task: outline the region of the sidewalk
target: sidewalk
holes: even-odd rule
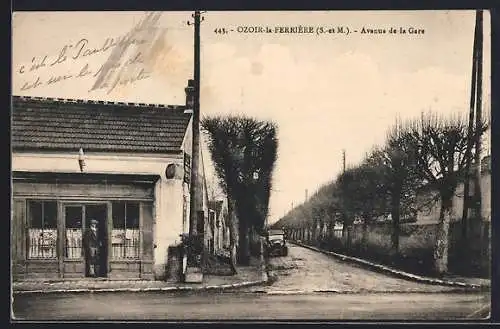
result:
[[[65,293],[88,292],[131,292],[162,291],[166,292],[187,291],[222,290],[266,284],[268,281],[268,277],[267,273],[260,264],[253,264],[250,266],[237,268],[238,272],[236,275],[228,276],[204,275],[202,283],[193,284],[191,283],[173,283],[161,281],[131,280],[115,280],[99,279],[53,280],[49,281],[33,280],[18,282],[13,282],[12,289],[15,294],[24,293]]]
[[[291,243],[319,252],[335,257],[343,261],[348,261],[365,267],[375,271],[385,273],[397,277],[412,281],[428,284],[450,286],[478,290],[490,290],[491,284],[491,279],[474,278],[470,278],[458,276],[448,276],[441,279],[422,276],[406,272],[383,265],[371,262],[364,259],[353,257],[321,249],[301,243],[293,241],[290,241]]]

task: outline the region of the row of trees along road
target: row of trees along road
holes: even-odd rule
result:
[[[229,220],[231,260],[233,272],[236,272],[235,264],[248,265],[250,261],[250,232],[262,233],[265,228],[265,221],[268,214],[268,209],[272,180],[272,175],[277,157],[278,140],[277,135],[277,127],[273,122],[263,121],[244,116],[214,116],[202,118],[201,125],[208,138],[208,147],[222,188],[228,200],[228,216]],[[236,253],[235,226],[238,226],[239,247]],[[237,217],[238,225],[234,224]]]
[[[476,137],[468,131],[467,122],[460,116],[443,117],[429,111],[418,118],[402,122],[398,120],[388,131],[384,146],[373,148],[359,165],[348,168],[338,176],[336,180],[320,188],[309,201],[293,210],[273,226],[302,231],[306,225],[312,224],[312,234],[316,235],[318,224],[322,233],[325,223],[331,228],[335,222],[343,223],[342,239],[347,250],[351,244],[351,232],[355,218],[361,220],[363,227],[362,243],[366,248],[367,228],[378,217],[390,215],[392,223],[391,254],[398,254],[401,219],[415,218],[419,209],[430,206],[439,200],[440,208],[434,251],[434,270],[441,275],[448,271],[448,260],[449,230],[452,217],[453,198],[458,186],[465,179],[467,140]],[[481,136],[486,130],[487,126],[486,122],[482,122],[477,132]]]

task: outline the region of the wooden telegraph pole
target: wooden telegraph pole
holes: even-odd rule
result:
[[[342,172],[345,173],[346,167],[346,153],[344,148],[342,151]]]
[[[468,128],[468,140],[466,152],[466,162],[464,186],[464,199],[462,219],[462,237],[464,246],[466,245],[465,241],[468,236],[469,215],[474,218],[478,218],[481,213],[481,190],[480,186],[481,156],[481,137],[482,115],[481,111],[482,99],[482,79],[483,17],[483,11],[479,9],[476,13],[475,29],[473,47],[473,56],[471,86],[470,106]],[[474,157],[474,165],[472,162],[473,158],[472,149],[475,148]],[[471,183],[473,188],[470,192]]]
[[[482,114],[482,89],[483,55],[483,11],[478,9],[477,14],[478,35],[477,33],[477,81],[476,108],[475,155],[474,164],[475,162],[474,189],[474,204],[473,202],[474,215],[476,219],[481,219],[482,200],[481,199],[481,154],[482,148],[481,142],[483,121]]]
[[[194,25],[194,83],[192,127],[192,149],[191,162],[190,197],[189,230],[191,249],[187,251],[187,256],[184,280],[186,282],[198,283],[202,281],[203,274],[202,270],[205,260],[205,253],[202,236],[199,236],[198,227],[200,223],[203,223],[203,185],[201,181],[200,168],[200,23],[203,19],[200,16],[200,11],[195,11],[193,15],[194,23],[188,22],[188,25]],[[201,256],[202,260],[201,264],[194,260],[196,256]],[[201,247],[201,250],[192,249],[195,245]],[[197,254],[201,251],[202,255]]]
[[[194,21],[194,98],[192,122],[192,148],[191,165],[190,206],[189,229],[189,235],[192,237],[197,235],[198,233],[197,227],[198,219],[202,210],[202,193],[199,170],[200,146],[200,21],[200,11],[196,11],[193,15]]]

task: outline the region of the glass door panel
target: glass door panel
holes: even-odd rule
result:
[[[83,226],[84,210],[83,206],[79,205],[75,206],[65,206],[65,259],[82,259],[83,257],[83,229],[82,231]]]

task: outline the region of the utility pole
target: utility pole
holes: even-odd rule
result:
[[[192,16],[194,19],[194,98],[192,122],[192,148],[191,165],[190,206],[189,229],[189,235],[192,237],[197,235],[198,233],[197,227],[198,219],[202,210],[202,193],[199,170],[200,146],[200,21],[200,11],[196,11]],[[187,25],[193,25],[189,21]]]
[[[343,149],[342,152],[342,164],[343,168],[342,166],[343,173],[345,173],[346,167],[346,158],[345,149]]]
[[[465,266],[470,266],[469,262],[471,261],[468,245],[468,241],[469,231],[471,223],[470,219],[482,220],[481,171],[481,154],[482,118],[482,89],[483,55],[483,10],[477,10],[476,15],[473,51],[472,77],[468,133],[468,137],[466,153],[466,162],[464,188],[464,199],[462,219],[462,244],[463,248],[462,252],[463,262]],[[471,154],[474,147],[474,156]]]
[[[349,214],[347,213],[346,198],[345,193],[346,195],[346,185],[345,180],[341,185],[341,192],[342,190],[341,196],[342,218],[343,225],[342,228],[342,239],[345,246],[349,248],[350,246],[350,234],[351,226],[348,222],[349,218]],[[344,148],[342,151],[342,173],[345,174],[346,168],[346,152]]]
[[[483,60],[483,10],[477,10],[478,37],[477,46],[477,84],[476,107],[476,115],[475,156],[474,195],[474,214],[476,219],[481,219],[481,211],[482,207],[481,192],[481,142],[483,121],[482,116],[482,82]]]
[[[308,191],[309,190],[305,189],[305,201],[309,200],[308,199]]]
[[[478,51],[477,53],[478,45],[479,21],[479,16],[476,12],[476,19],[473,46],[472,70],[471,79],[471,89],[470,102],[467,137],[467,146],[465,154],[466,160],[465,170],[464,191],[462,222],[462,238],[466,241],[468,233],[468,220],[469,212],[471,209],[471,195],[470,186],[474,172],[472,166],[472,149],[474,145],[475,137],[474,129],[475,125],[475,110],[477,77]]]

